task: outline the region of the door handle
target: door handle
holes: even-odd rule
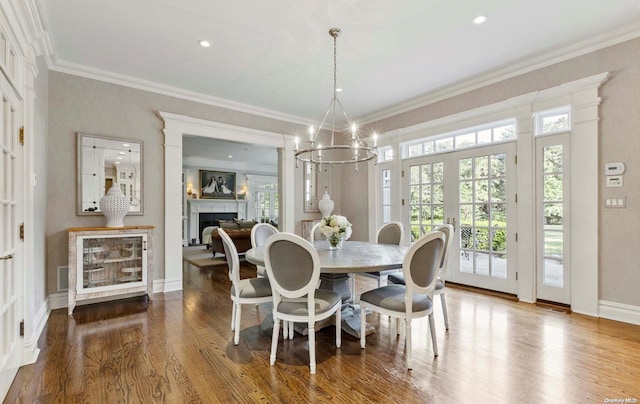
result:
[[[0,257],[0,260],[8,260],[13,258],[13,255],[10,254],[2,257]]]

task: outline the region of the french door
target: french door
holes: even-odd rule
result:
[[[570,267],[569,258],[570,236],[569,209],[570,188],[569,184],[570,172],[570,139],[569,134],[562,134],[536,138],[536,189],[537,255],[536,264],[537,299],[566,304],[570,304]]]
[[[455,237],[449,257],[449,267],[445,275],[445,279],[459,283],[509,293],[516,293],[515,264],[517,256],[516,236],[515,155],[516,144],[512,142],[407,160],[403,161],[405,195],[410,195],[404,201],[405,217],[408,218],[411,240],[415,241],[420,236],[430,231],[438,224],[449,223],[454,226]]]
[[[22,152],[18,139],[19,125],[19,98],[0,69],[0,397],[4,397],[10,386],[21,363],[21,355],[23,348],[23,343],[19,333],[19,324],[22,319],[23,307],[23,289],[21,265],[21,251],[18,240],[19,217],[22,214],[19,193],[20,164]]]

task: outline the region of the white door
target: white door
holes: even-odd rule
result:
[[[0,230],[0,397],[4,397],[10,386],[21,363],[21,353],[23,349],[23,341],[19,333],[19,325],[22,320],[23,306],[23,289],[21,265],[22,261],[20,245],[18,241],[21,210],[19,181],[22,156],[22,147],[19,143],[19,100],[3,73],[0,73]]]
[[[570,267],[569,263],[570,233],[569,213],[570,199],[570,163],[570,138],[569,134],[562,134],[536,138],[536,208],[537,238],[536,258],[537,299],[570,305]]]
[[[509,293],[516,293],[515,264],[517,255],[516,232],[515,177],[515,154],[516,144],[512,142],[408,160],[403,163],[405,175],[405,189],[410,193],[405,208],[412,241],[442,222],[454,224],[455,236],[449,260],[449,267],[445,275],[446,279],[458,283]]]

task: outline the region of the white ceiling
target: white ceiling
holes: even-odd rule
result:
[[[640,0],[268,0],[112,0],[42,0],[45,22],[53,49],[52,70],[136,84],[170,93],[193,95],[212,103],[301,122],[320,121],[332,96],[333,82],[333,41],[327,31],[333,27],[342,28],[342,34],[338,41],[338,87],[345,89],[339,96],[350,117],[368,122],[425,101],[448,89],[465,87],[492,77],[508,75],[621,40],[640,36]],[[481,13],[488,16],[487,23],[474,25],[471,20]],[[202,48],[196,42],[204,38],[212,43],[211,48]]]

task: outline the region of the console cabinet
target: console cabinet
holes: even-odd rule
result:
[[[153,275],[152,254],[153,226],[127,226],[118,228],[71,228],[67,229],[69,236],[68,306],[68,313],[72,314],[77,302],[94,299],[111,299],[115,296],[139,293],[146,293],[151,301],[153,297]]]

